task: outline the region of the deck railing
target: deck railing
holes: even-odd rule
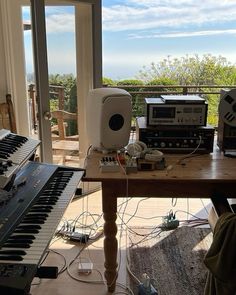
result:
[[[55,121],[52,124],[52,131],[54,134],[53,139],[68,140],[78,140],[78,133],[73,136],[66,136],[66,128],[68,124],[65,122],[69,120],[73,121],[77,121],[77,113],[72,113],[65,111],[65,88],[62,86],[53,85],[49,85],[50,106],[52,117]],[[28,92],[30,100],[30,116],[32,126],[34,130],[37,130],[37,106],[35,86],[33,83],[28,86]],[[55,137],[55,135],[56,134],[59,136]]]
[[[116,88],[120,88],[129,91],[131,95],[141,94],[142,95],[166,95],[170,94],[177,95],[205,95],[212,94],[219,95],[221,89],[226,89],[224,88],[231,89],[236,88],[236,85],[117,85]],[[109,85],[103,85],[106,87],[113,87],[115,86]],[[162,90],[157,90],[160,89]],[[208,90],[203,90],[206,89]]]
[[[216,124],[218,116],[217,109],[218,104],[220,96],[221,89],[231,89],[236,88],[236,85],[114,85],[102,85],[105,87],[114,87],[124,89],[128,91],[132,95],[133,111],[133,117],[144,115],[145,113],[145,105],[144,101],[145,97],[159,97],[162,95],[199,95],[205,98],[209,103],[208,116],[211,116],[210,123]],[[64,87],[60,86],[50,85],[50,97],[57,101],[56,106],[58,107],[54,111],[60,110],[64,110],[65,97],[64,92]],[[31,84],[28,89],[31,100],[31,114],[32,124],[36,129],[37,123],[37,107],[35,95],[35,88],[33,84]],[[58,127],[61,131],[64,125],[65,126],[63,121],[61,119],[59,123],[63,125]],[[213,95],[215,97],[209,101],[209,97]],[[214,104],[213,108],[210,104]],[[73,116],[77,114],[73,114]]]

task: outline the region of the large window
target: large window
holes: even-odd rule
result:
[[[40,14],[40,6],[43,2],[34,0],[28,1],[21,1],[15,0],[9,1],[3,0],[1,3],[4,24],[5,52],[7,52],[7,66],[10,70],[8,75],[9,87],[15,99],[15,105],[17,116],[17,122],[19,133],[23,133],[29,136],[31,123],[29,118],[27,95],[27,81],[26,77],[35,72],[40,78],[40,83],[37,90],[39,97],[38,103],[39,133],[42,144],[42,160],[46,161],[50,161],[51,137],[51,123],[47,121],[48,103],[49,98],[46,92],[48,81],[44,80],[47,75],[46,70],[51,74],[59,73],[59,69],[67,74],[70,70],[76,79],[77,93],[77,105],[79,116],[79,122],[78,126],[80,138],[80,148],[82,155],[86,152],[87,146],[86,140],[85,111],[85,100],[89,89],[100,86],[102,78],[101,69],[101,5],[100,1],[47,1],[45,10],[46,28],[46,39],[41,29],[43,26],[43,19]],[[35,22],[34,30],[25,31],[23,35],[23,19],[31,25],[30,10],[30,4],[33,4],[35,13],[33,17]],[[32,36],[36,36],[37,42],[34,42],[34,50],[32,50]],[[37,64],[35,71],[32,64]]]

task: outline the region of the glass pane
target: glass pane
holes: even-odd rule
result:
[[[49,97],[50,109],[52,117],[51,122],[51,127],[53,154],[53,160],[55,164],[71,165],[75,166],[79,166],[79,144],[78,139],[77,112],[76,65],[75,34],[75,11],[74,6],[46,6],[45,10],[46,20],[46,31],[47,45],[48,65],[50,92]],[[30,7],[23,7],[22,11],[24,23],[24,35],[26,64],[27,78],[29,90],[29,99],[32,135],[37,136],[38,127],[37,114],[37,105],[35,97],[33,57],[31,28],[30,23]]]

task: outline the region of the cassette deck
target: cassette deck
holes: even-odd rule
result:
[[[164,125],[175,126],[204,126],[206,125],[208,105],[204,99],[196,95],[164,95],[159,98],[145,98],[147,117],[147,125],[150,126]]]

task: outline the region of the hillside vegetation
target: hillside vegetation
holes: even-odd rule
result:
[[[140,94],[132,94],[133,104],[133,115],[136,116],[142,115],[144,112],[143,106],[144,96],[141,92],[145,90],[141,87],[147,85],[152,86],[147,90],[151,91],[174,91],[178,90],[174,88],[162,87],[161,86],[179,85],[188,86],[194,85],[199,86],[199,91],[202,85],[210,87],[203,90],[206,92],[212,92],[217,91],[210,86],[216,85],[220,86],[222,85],[229,86],[236,85],[236,66],[230,62],[225,57],[219,56],[214,56],[210,54],[206,54],[201,57],[197,55],[191,56],[187,55],[183,57],[177,58],[168,57],[156,63],[152,62],[149,66],[145,66],[140,70],[135,79],[113,80],[108,77],[103,77],[103,84],[107,86],[119,87],[126,86],[126,91],[139,91]],[[50,75],[50,84],[64,86],[65,88],[65,108],[71,112],[75,112],[77,108],[76,87],[76,79],[71,75],[58,75]],[[212,94],[203,95],[208,102],[209,106],[208,111],[208,123],[215,125],[217,124],[217,111],[219,100],[219,95]],[[135,85],[140,87],[138,88],[131,87]],[[152,94],[151,96],[155,97],[156,95]]]

